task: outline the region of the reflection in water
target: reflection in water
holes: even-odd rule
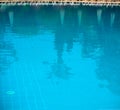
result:
[[[102,9],[98,9],[97,12],[97,16],[98,24],[102,23],[101,22],[102,17],[101,19],[102,16]]]
[[[68,79],[68,77],[69,77],[71,73],[69,72],[70,68],[66,66],[68,65],[64,64],[62,57],[63,56],[58,56],[57,61],[57,62],[52,65],[52,74],[53,74],[59,78]]]
[[[111,21],[110,19],[111,23],[111,27],[114,23],[115,17],[115,13],[111,13]]]
[[[6,75],[7,71],[10,66],[15,60],[16,58],[15,59],[16,55],[16,51],[15,51],[13,43],[12,44],[11,40],[8,40],[10,39],[6,37],[6,30],[7,32],[6,27],[7,29],[6,25],[9,24],[8,17],[8,15],[4,12],[0,12],[0,109],[3,110],[4,110],[3,104],[4,105],[3,101],[4,99],[3,100],[4,95],[3,91],[4,87],[4,85],[2,81],[2,77]],[[5,105],[8,106],[8,105],[9,104]],[[4,80],[6,80],[5,78]],[[6,99],[7,101],[7,98]]]
[[[8,14],[9,14],[9,18],[10,24],[12,27],[13,23],[14,14],[11,10]]]
[[[23,37],[27,37],[28,35],[30,36],[34,36],[38,34],[38,27],[36,18],[37,16],[35,15],[37,14],[32,11],[33,10],[28,9],[31,7],[27,6],[29,7],[21,7],[23,8],[19,7],[15,7],[15,10],[12,11],[14,12],[9,12],[9,13],[11,24],[13,25],[12,30],[13,32],[18,34],[22,36],[23,34]],[[14,18],[11,17],[13,17],[13,13],[14,13]],[[24,17],[25,15],[26,17],[26,18]],[[34,28],[34,29],[32,28],[33,26]],[[29,14],[30,13],[32,14]],[[12,21],[13,20],[15,21]]]
[[[1,20],[0,27],[0,73],[2,73],[9,67],[9,63],[10,65],[15,59],[16,54],[15,56],[16,53],[14,47],[10,40],[6,38],[8,37],[5,36],[6,32],[5,34],[6,29],[5,31],[6,26],[5,28],[5,26],[7,22],[5,21],[9,20],[5,18],[9,17],[5,15],[7,14],[3,15],[2,16],[3,13],[0,14],[1,17],[0,22]]]
[[[22,84],[26,87],[25,91],[26,95],[22,95],[21,97],[26,97],[26,102],[31,104],[25,105],[22,107],[29,106],[32,104],[36,107],[35,110],[39,110],[41,108],[35,103],[38,103],[41,97],[35,98],[36,94],[39,95],[41,94],[46,98],[41,100],[48,106],[49,110],[56,110],[68,108],[71,110],[75,109],[77,110],[82,109],[86,110],[89,108],[93,110],[102,109],[106,109],[115,107],[120,108],[119,104],[120,86],[120,41],[119,37],[120,33],[120,21],[119,8],[112,8],[82,7],[40,7],[36,8],[36,7],[25,6],[23,7],[20,6],[16,7],[10,7],[4,12],[0,12],[1,19],[0,26],[0,73],[4,72],[6,68],[10,67],[9,64],[13,62],[15,58],[15,46],[21,60],[20,59],[19,67],[16,66],[17,74],[21,79],[19,79],[18,85],[22,85]],[[57,89],[52,86],[48,80],[43,77],[45,73],[44,68],[49,70],[50,76],[49,78],[56,77],[62,79],[67,79],[68,83],[63,85],[61,89],[58,84]],[[50,66],[50,70],[46,65],[40,63],[46,60],[53,62]],[[99,85],[98,80],[102,83],[104,88],[100,89],[98,85]],[[31,84],[35,84],[35,88],[34,93],[31,87],[34,86]],[[27,101],[30,96],[34,99],[31,101]],[[104,102],[102,98],[105,94],[106,98]],[[42,93],[39,84],[43,89],[43,95]],[[65,98],[65,102],[61,99],[61,98]],[[28,109],[27,107],[26,108],[22,108],[22,110]],[[24,88],[18,88],[20,89],[24,91]],[[72,100],[68,101],[70,96]],[[89,105],[87,109],[85,105]],[[110,94],[107,90],[111,91]],[[32,67],[29,67],[31,63]],[[35,108],[31,106],[31,109]],[[95,65],[92,63],[95,62]],[[36,89],[39,88],[39,91]],[[71,108],[68,107],[71,105]],[[14,47],[12,41],[14,43]],[[111,102],[114,101],[115,103]],[[62,104],[65,103],[66,105]]]
[[[107,80],[108,82],[107,86],[106,84],[105,86],[111,90],[109,91],[111,91],[116,94],[119,94],[120,96],[120,71],[119,67],[120,63],[119,59],[120,55],[120,46],[119,33],[115,31],[115,32],[113,31],[108,34],[109,33],[105,33],[105,35],[103,35],[104,39],[102,40],[104,40],[102,44],[102,48],[103,54],[100,56],[99,61],[99,66],[97,70],[97,75],[99,79],[103,80]],[[114,38],[113,36],[114,34]],[[106,36],[108,37],[105,37]]]
[[[3,71],[9,67],[8,65],[12,63],[14,60],[14,58],[15,54],[14,49],[11,43],[7,42],[5,42],[1,37],[0,40],[0,71],[3,72],[5,72]]]
[[[57,62],[52,66],[52,70],[56,72],[52,72],[58,77],[63,78],[67,78],[69,77],[71,73],[69,72],[70,68],[65,64],[64,65],[63,54],[63,53],[65,49],[68,53],[69,52],[71,51],[73,47],[73,43],[74,41],[78,36],[78,29],[74,28],[77,26],[76,20],[77,22],[77,13],[75,13],[75,10],[72,10],[64,12],[65,16],[65,19],[62,18],[62,22],[56,30],[55,33],[55,47],[57,54]],[[73,13],[69,13],[72,11],[73,11]],[[63,14],[63,10],[62,8],[62,12]]]
[[[65,23],[64,22],[64,18],[65,12],[62,8],[60,11],[60,16],[61,24]]]

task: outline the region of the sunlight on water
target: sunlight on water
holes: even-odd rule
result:
[[[1,110],[120,110],[120,37],[120,8],[116,8],[78,7],[45,7],[41,6],[39,7],[21,6],[15,7],[6,7],[4,10],[0,9],[0,106]]]

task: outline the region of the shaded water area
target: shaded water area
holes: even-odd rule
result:
[[[0,11],[0,110],[120,110],[120,8],[110,8],[102,7],[104,8],[90,7],[55,7],[49,6],[45,7],[41,6],[37,7],[31,6],[15,6],[13,7],[9,7]]]

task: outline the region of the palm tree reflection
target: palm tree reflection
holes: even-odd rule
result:
[[[116,15],[116,20],[115,18],[113,23],[112,21],[112,26],[111,28],[106,26],[104,26],[108,28],[104,28],[103,32],[101,34],[102,41],[100,43],[102,51],[102,53],[100,57],[99,58],[98,63],[98,67],[96,71],[97,76],[101,81],[105,81],[104,86],[104,87],[108,88],[111,92],[115,94],[120,95],[120,68],[119,70],[120,66],[120,42],[119,38],[120,32],[120,27],[118,26],[118,22],[120,22],[120,20],[118,20],[120,17],[118,13],[119,12],[114,10],[110,10],[113,12],[109,12],[109,13],[108,17],[111,13],[115,15]],[[105,17],[107,14],[108,13],[105,13]],[[107,19],[103,19],[105,20],[104,23],[106,20],[108,21]],[[108,23],[111,24],[111,21]]]
[[[67,65],[67,63],[66,65],[63,58],[64,54],[64,50],[68,51],[66,52],[71,52],[72,48],[73,48],[73,44],[75,40],[78,36],[78,29],[74,27],[77,27],[78,26],[76,20],[77,22],[76,18],[77,20],[77,13],[74,13],[77,11],[73,10],[69,9],[71,10],[69,10],[65,9],[68,11],[64,12],[64,17],[62,17],[62,23],[60,19],[59,21],[60,23],[58,28],[57,29],[55,33],[55,39],[54,43],[55,49],[57,53],[57,59],[56,64],[55,62],[52,66],[52,73],[56,76],[60,78],[67,79],[70,77],[71,73],[70,74],[70,69]],[[73,11],[73,13],[70,12]],[[64,10],[63,8],[62,11]],[[60,16],[59,18],[61,18]]]
[[[104,35],[104,40],[102,44],[103,48],[102,46],[103,53],[100,57],[99,59],[99,63],[96,73],[97,71],[97,77],[101,80],[105,80],[108,82],[104,84],[105,86],[106,87],[112,92],[116,94],[119,94],[120,96],[120,68],[119,70],[120,66],[120,43],[119,36],[118,36],[120,33],[115,31],[115,32],[110,33],[110,35],[106,37]]]

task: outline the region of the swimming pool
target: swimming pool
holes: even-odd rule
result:
[[[0,11],[0,106],[1,110],[120,110],[120,13],[120,8],[94,7],[73,7],[41,6],[37,7],[31,6],[12,6]]]

